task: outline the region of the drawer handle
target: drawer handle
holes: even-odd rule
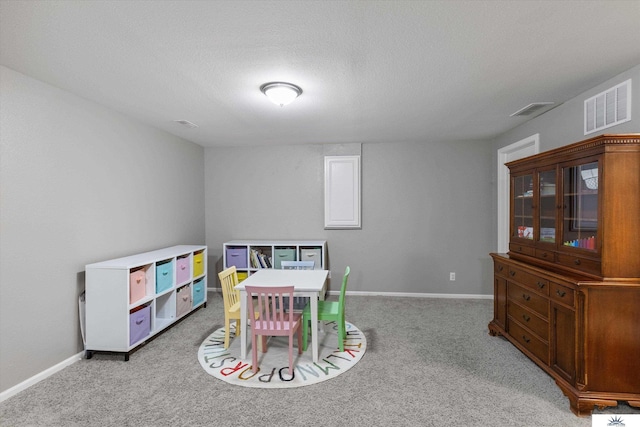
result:
[[[574,260],[575,265],[579,265],[581,264],[581,260],[579,259],[575,259],[577,260]]]
[[[163,271],[162,274],[164,276],[168,275],[168,271]]]
[[[563,297],[567,294],[566,293],[565,291],[557,290],[556,292],[558,296]]]
[[[516,272],[514,271],[510,271],[509,273],[512,277],[516,275]]]
[[[186,265],[181,265],[181,270],[185,270],[186,269]]]
[[[545,258],[548,256],[548,252],[547,254],[546,252],[542,254],[542,257]]]
[[[531,318],[529,318],[531,317],[525,314],[522,315],[522,316],[525,321],[528,322],[529,322]]]
[[[545,285],[545,283],[543,282],[537,282],[537,286],[541,289],[543,289]]]
[[[522,246],[519,246],[518,249],[518,251],[522,251]]]
[[[530,341],[530,339],[528,338],[524,335],[523,334],[522,339],[527,343],[531,342]]]
[[[530,295],[524,294],[522,296],[525,301],[529,301],[530,299]]]
[[[503,271],[503,266],[501,265],[498,266],[498,271]]]
[[[143,323],[144,322],[144,318],[136,320],[136,325],[139,325]]]
[[[137,284],[138,283],[141,283],[141,279],[142,280],[140,277],[136,279]]]

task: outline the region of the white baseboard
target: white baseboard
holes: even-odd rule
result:
[[[482,294],[450,294],[428,293],[414,293],[392,292],[380,292],[358,291],[347,291],[346,295],[363,296],[374,296],[397,297],[435,298],[458,299],[488,299],[493,300],[493,294],[486,295]],[[221,288],[208,288],[208,292],[221,292]],[[333,295],[339,295],[340,291],[330,291],[326,294]]]
[[[380,292],[358,291],[347,291],[346,295],[363,296],[374,296],[397,297],[431,298],[460,299],[493,299],[494,295],[472,294],[451,294],[429,293],[415,293],[393,292]],[[329,291],[328,295],[339,295],[340,291]]]
[[[84,351],[83,351],[59,363],[12,387],[0,393],[0,403],[39,382],[60,371],[70,365],[80,360],[84,357]]]

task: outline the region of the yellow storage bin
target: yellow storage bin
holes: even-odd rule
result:
[[[198,251],[193,254],[193,276],[194,278],[199,276],[203,274],[204,272],[204,255],[203,251]]]

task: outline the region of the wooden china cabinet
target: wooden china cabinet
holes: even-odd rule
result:
[[[508,163],[510,171],[510,241],[508,254],[491,253],[494,263],[494,318],[489,325],[490,335],[502,335],[550,375],[569,400],[571,409],[577,416],[589,416],[595,407],[617,406],[619,400],[640,408],[640,133],[600,136]]]

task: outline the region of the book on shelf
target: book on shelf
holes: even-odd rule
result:
[[[260,268],[267,268],[266,262],[265,259],[265,255],[262,253],[258,253],[258,260],[260,264]]]
[[[251,249],[250,254],[250,259],[251,267],[258,269],[269,268],[273,268],[273,265],[271,257],[259,250],[255,249]]]
[[[258,258],[258,253],[255,249],[251,249],[250,254],[251,267],[254,268],[260,268],[260,264]]]

